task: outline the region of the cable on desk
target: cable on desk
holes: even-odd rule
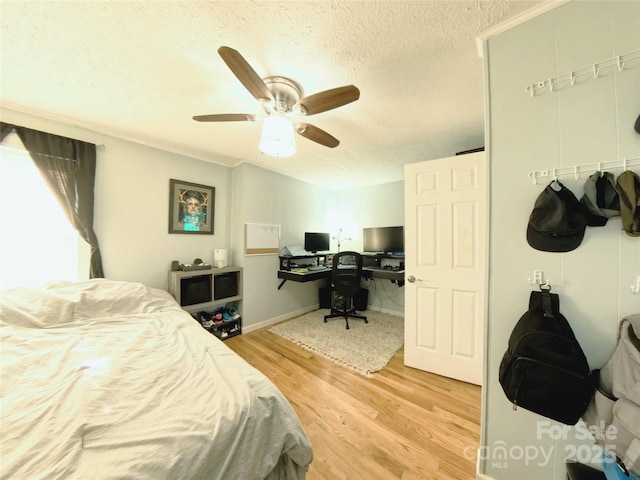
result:
[[[404,308],[404,302],[400,303],[395,300],[398,294],[402,293],[402,299],[404,299],[404,290],[401,289],[394,284],[391,291],[385,282],[391,282],[391,280],[379,278],[377,279],[372,278],[368,280],[368,284],[370,293],[367,304],[368,306],[372,306],[375,299],[378,298],[381,306],[385,300],[389,300],[394,305]],[[378,283],[382,283],[382,288],[384,295],[381,295],[378,291]]]

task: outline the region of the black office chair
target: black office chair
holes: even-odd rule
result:
[[[363,258],[361,254],[351,251],[345,251],[337,253],[333,257],[332,265],[331,284],[332,299],[331,304],[331,313],[324,316],[324,322],[331,318],[344,317],[346,324],[346,329],[350,329],[348,319],[350,317],[360,319],[368,323],[367,317],[363,315],[358,315],[353,305],[353,297],[359,292],[362,275]]]

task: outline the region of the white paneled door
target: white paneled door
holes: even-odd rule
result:
[[[405,365],[478,385],[482,383],[486,289],[487,186],[485,152],[480,152],[405,165],[405,324]]]

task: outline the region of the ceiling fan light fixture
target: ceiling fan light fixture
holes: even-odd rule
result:
[[[296,152],[295,137],[296,133],[309,140],[325,147],[336,148],[341,142],[327,132],[313,125],[306,123],[298,123],[294,126],[288,115],[314,115],[346,105],[359,99],[360,93],[359,89],[353,85],[348,85],[318,92],[308,96],[303,96],[303,91],[300,85],[289,78],[281,76],[269,76],[262,79],[236,49],[222,45],[217,51],[231,71],[255,99],[259,101],[268,116],[264,123],[259,148],[262,153],[271,156],[280,157],[291,156]],[[193,116],[194,120],[204,122],[221,122],[256,121],[256,115],[235,114],[214,114]]]
[[[285,157],[293,155],[296,151],[294,128],[292,122],[278,113],[274,113],[265,119],[261,136],[260,145],[260,151],[264,154],[276,157]]]

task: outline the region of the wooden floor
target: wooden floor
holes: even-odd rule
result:
[[[480,420],[480,387],[403,366],[403,350],[399,351],[386,367],[371,378],[367,378],[330,362],[264,329],[228,339],[224,343],[270,378],[288,399],[297,413],[314,447],[314,457],[306,480],[394,480],[458,480],[475,479],[475,453],[479,444]]]

